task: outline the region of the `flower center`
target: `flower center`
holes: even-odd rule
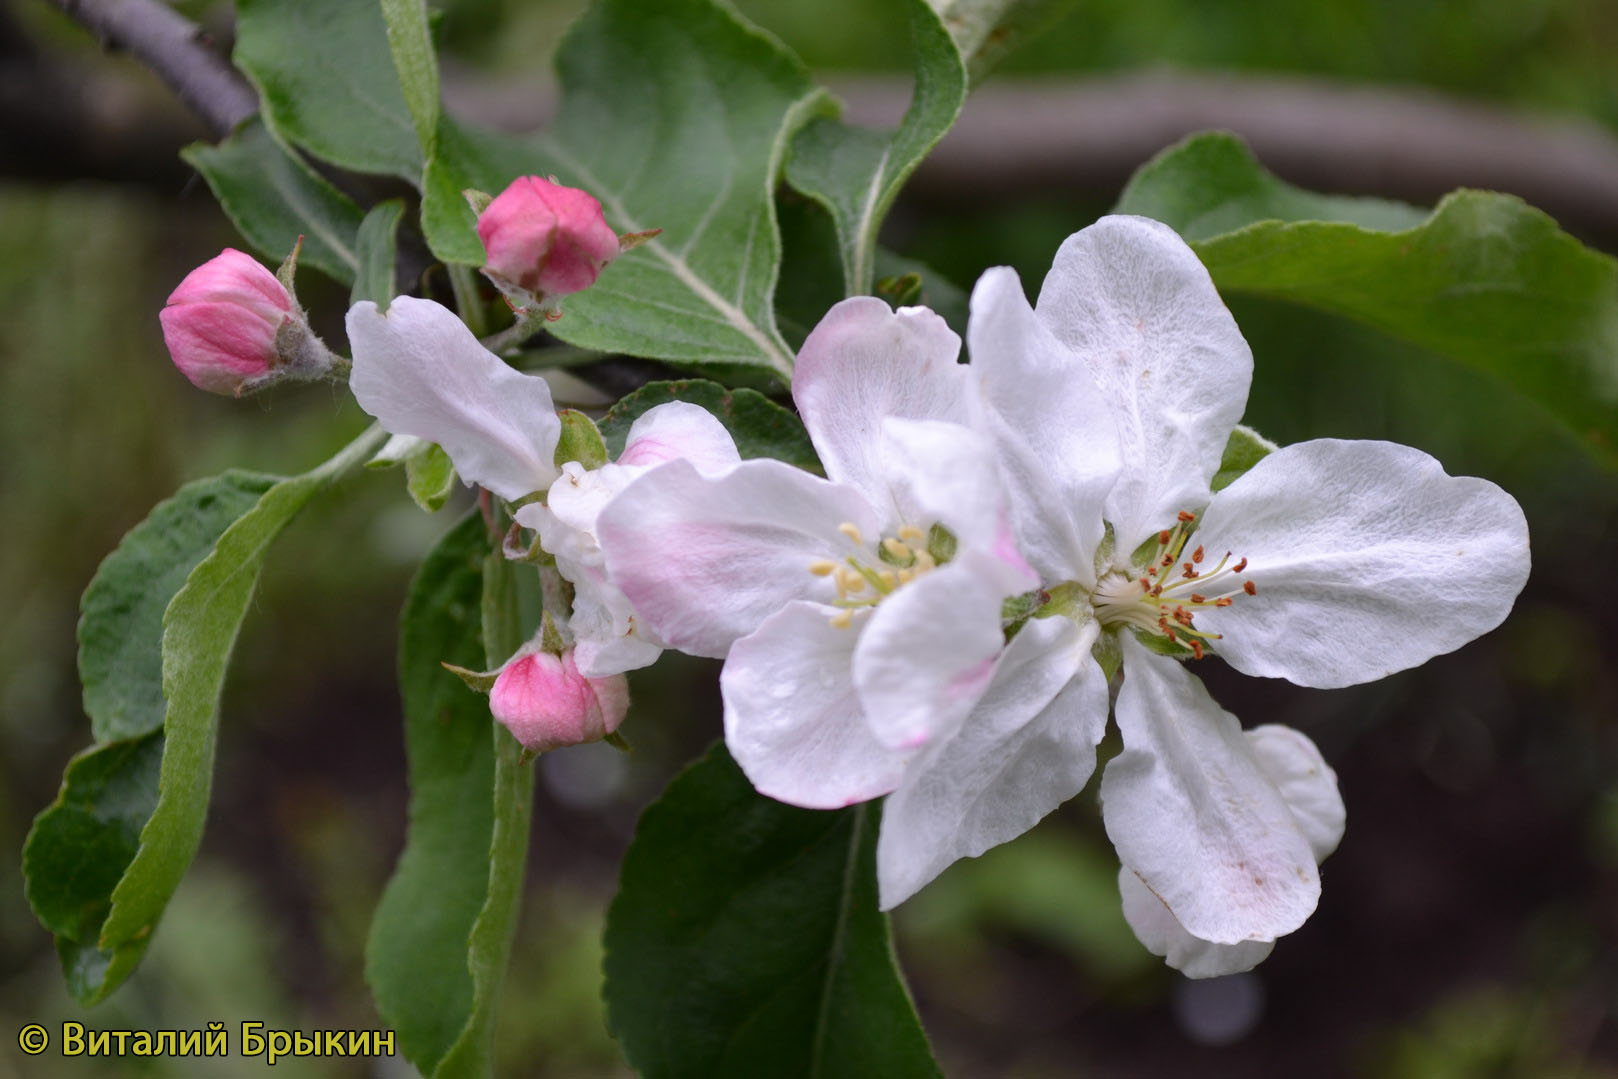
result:
[[[1156,546],[1143,570],[1115,570],[1102,577],[1090,598],[1097,619],[1105,629],[1128,625],[1189,651],[1195,659],[1203,658],[1206,646],[1221,636],[1198,629],[1193,621],[1197,610],[1230,606],[1239,595],[1256,595],[1254,581],[1240,579],[1249,561],[1244,557],[1231,565],[1231,552],[1226,552],[1211,568],[1205,564],[1206,552],[1199,544],[1188,555],[1185,550],[1196,515],[1182,511],[1174,528],[1159,533]]]
[[[954,536],[937,524],[929,532],[908,524],[899,527],[894,535],[878,537],[875,543],[868,544],[860,529],[852,522],[844,522],[838,529],[856,549],[841,560],[817,559],[809,564],[808,571],[815,576],[832,578],[838,593],[834,605],[842,609],[829,620],[834,627],[845,628],[851,624],[855,609],[873,606],[905,584],[949,561],[955,546]]]

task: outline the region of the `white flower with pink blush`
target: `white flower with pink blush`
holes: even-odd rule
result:
[[[905,788],[917,757],[959,725],[983,693],[1003,646],[1002,611],[1005,600],[1033,588],[1035,578],[1012,544],[992,446],[970,423],[976,407],[970,370],[956,363],[961,342],[933,312],[913,307],[894,312],[877,299],[855,298],[836,305],[804,343],[795,368],[792,394],[826,471],[825,480],[775,459],[748,460],[716,476],[682,460],[667,463],[623,489],[598,516],[597,532],[609,574],[660,640],[686,653],[727,658],[721,678],[726,739],[732,755],[760,792],[786,802],[816,809],[845,806]]]
[[[432,301],[400,297],[384,313],[369,301],[356,304],[348,314],[347,327],[354,358],[350,384],[358,403],[392,434],[413,436],[440,444],[462,478],[514,503],[541,493],[546,502],[524,505],[515,512],[518,522],[539,532],[542,548],[555,557],[559,572],[576,587],[569,629],[574,641],[573,658],[582,677],[599,678],[650,664],[660,653],[662,644],[644,633],[626,599],[606,577],[593,532],[596,516],[612,494],[655,466],[670,460],[687,460],[704,473],[728,468],[739,460],[733,441],[716,418],[697,406],[675,402],[651,408],[633,423],[619,461],[588,471],[576,462],[554,462],[562,427],[545,379],[516,371],[482,345],[453,312]]]
[[[1011,839],[1082,789],[1092,772],[1109,709],[1104,661],[1123,670],[1113,709],[1125,748],[1107,765],[1101,786],[1104,823],[1121,859],[1120,885],[1127,919],[1147,947],[1193,977],[1247,970],[1314,911],[1321,887],[1317,867],[1343,833],[1344,811],[1333,773],[1306,736],[1280,726],[1248,730],[1216,704],[1184,661],[1212,653],[1244,672],[1328,689],[1375,680],[1456,648],[1501,623],[1529,574],[1527,525],[1514,499],[1489,481],[1446,475],[1436,460],[1417,450],[1384,442],[1319,439],[1276,449],[1222,491],[1210,487],[1244,404],[1253,366],[1249,350],[1196,255],[1168,227],[1142,218],[1109,217],[1064,242],[1033,309],[1009,268],[987,272],[973,291],[969,344],[1006,474],[1019,545],[1040,577],[1040,608],[1011,640],[979,707],[949,738],[929,744],[907,785],[888,799],[878,849],[883,908],[906,899],[955,860]]]

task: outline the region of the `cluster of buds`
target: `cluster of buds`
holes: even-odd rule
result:
[[[538,176],[517,177],[497,198],[473,190],[465,193],[477,216],[476,230],[487,254],[483,273],[519,314],[538,314],[550,320],[560,318],[559,300],[591,286],[605,267],[620,254],[657,235],[660,229],[620,236],[607,224],[599,201],[587,192]]]
[[[217,394],[241,396],[285,379],[308,380],[322,378],[347,364],[332,354],[312,332],[290,286],[297,256],[296,248],[276,275],[246,253],[228,248],[190,272],[169,297],[160,317],[165,341],[176,367],[197,387]]]

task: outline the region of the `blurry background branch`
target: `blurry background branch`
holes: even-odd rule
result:
[[[1423,90],[1356,87],[1292,77],[1201,75],[1161,70],[1096,78],[992,82],[972,94],[959,123],[918,172],[911,193],[930,200],[970,199],[974,192],[1070,191],[1088,196],[1114,194],[1135,167],[1168,144],[1193,131],[1224,127],[1243,136],[1267,165],[1285,178],[1312,188],[1428,202],[1461,185],[1516,193],[1587,237],[1618,237],[1618,139],[1597,124],[1463,102]],[[41,51],[3,14],[0,19],[0,155],[9,175],[56,179],[80,176],[171,185],[187,174],[173,152],[195,137],[219,136],[257,109],[252,91],[198,27],[155,0],[49,0],[114,49],[127,51],[161,78],[203,123],[202,129],[143,93],[134,71],[85,73],[82,65]],[[445,94],[452,111],[495,128],[518,131],[543,125],[555,104],[554,84],[538,79],[493,79],[447,70]],[[877,124],[895,122],[909,100],[909,83],[901,78],[833,79],[855,121]]]
[[[93,33],[107,50],[127,51],[160,77],[183,103],[206,122],[215,136],[222,136],[258,110],[257,95],[228,61],[211,46],[201,28],[157,0],[48,0]]]

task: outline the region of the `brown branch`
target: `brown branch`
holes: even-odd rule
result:
[[[207,44],[199,27],[156,0],[48,0],[99,38],[105,48],[127,51],[160,77],[191,110],[205,121],[216,137],[221,137],[258,110],[257,95],[236,70]]]

